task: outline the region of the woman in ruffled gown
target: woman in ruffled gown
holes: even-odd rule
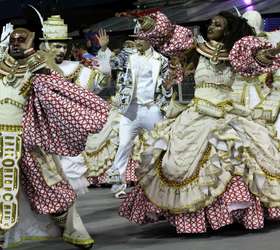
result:
[[[279,57],[275,56],[280,50],[271,48],[270,44],[251,36],[252,32],[246,21],[227,12],[223,12],[213,18],[207,34],[209,42],[197,44],[196,49],[200,56],[195,73],[195,96],[188,108],[182,112],[162,122],[154,129],[151,137],[142,142],[141,165],[138,177],[139,183],[127,196],[120,208],[120,215],[134,222],[141,224],[156,221],[163,217],[176,227],[177,233],[201,233],[206,231],[208,226],[215,230],[236,221],[241,223],[248,229],[258,229],[263,227],[265,212],[270,219],[280,219],[280,167],[279,141],[263,126],[251,119],[250,112],[241,105],[232,101],[232,85],[235,78],[234,71],[245,76],[251,76],[273,71],[280,66]]]

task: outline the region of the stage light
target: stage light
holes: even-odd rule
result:
[[[243,0],[243,2],[247,5],[251,5],[252,4],[252,0]]]
[[[254,10],[254,6],[252,5],[247,7],[246,6],[246,11],[249,11]]]

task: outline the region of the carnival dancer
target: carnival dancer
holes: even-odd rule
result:
[[[145,129],[149,131],[154,127],[154,125],[162,119],[162,114],[163,106],[167,104],[167,98],[172,97],[172,92],[171,83],[167,81],[168,65],[168,60],[153,49],[147,40],[136,40],[135,43],[139,53],[131,55],[128,60],[128,66],[123,84],[120,88],[118,99],[119,108],[123,115],[120,120],[119,141],[119,146],[111,169],[118,172],[124,184],[122,185],[112,187],[115,192],[123,191],[126,187],[124,174],[131,152],[134,140],[140,129]]]
[[[279,69],[274,72],[263,74],[258,77],[246,77],[246,79],[249,79],[251,83],[250,85],[243,81],[243,91],[239,94],[241,103],[242,101],[245,105],[249,102],[257,104],[250,107],[253,107],[252,114],[253,118],[265,122],[266,126],[271,128],[271,132],[275,134],[280,139],[280,118],[279,114],[280,102],[280,93],[279,89],[280,85],[280,71]],[[256,32],[257,37],[263,41],[267,41],[276,46],[280,41],[280,31],[265,32],[262,30],[263,26],[263,20],[260,13],[254,10],[252,11],[248,11],[243,14],[243,16],[247,21],[250,26],[253,27]],[[249,85],[253,91],[247,92],[246,89]],[[239,93],[236,90],[235,93]],[[234,86],[239,86],[235,84]]]
[[[84,148],[88,134],[99,132],[106,122],[109,108],[106,102],[97,96],[65,80],[46,67],[46,53],[33,50],[34,33],[26,29],[18,28],[12,31],[12,25],[6,25],[1,36],[0,90],[1,150],[1,173],[3,180],[0,191],[1,198],[4,204],[1,208],[1,215],[0,226],[2,234],[13,229],[17,222],[22,223],[26,218],[18,218],[19,211],[22,207],[17,198],[19,190],[24,190],[33,211],[42,215],[50,215],[57,225],[63,229],[63,240],[84,249],[90,249],[93,243],[92,239],[85,228],[75,206],[76,194],[66,179],[62,175],[56,155],[69,155],[73,156],[79,154]],[[46,235],[48,232],[48,225],[46,227]]]
[[[107,123],[99,134],[89,137],[86,149],[86,153],[83,155],[90,169],[92,174],[99,176],[96,182],[97,185],[104,184],[121,184],[121,180],[118,172],[109,170],[111,169],[119,144],[119,123],[122,115],[119,111],[114,97],[112,97],[111,101],[113,105],[109,115],[109,118]],[[101,48],[98,52],[99,57],[102,61],[106,61],[112,70],[117,71],[116,84],[116,91],[118,94],[124,80],[129,56],[137,52],[134,42],[130,40],[125,41],[123,47],[119,53],[115,55],[108,47],[109,41],[109,35],[102,28],[98,33],[97,37]],[[138,162],[130,159],[126,168],[125,178],[127,183],[136,182],[135,170],[138,165]],[[122,193],[119,193],[115,195],[117,197]],[[99,173],[103,173],[101,177]]]
[[[163,216],[176,228],[178,233],[201,233],[206,231],[208,226],[215,230],[236,221],[240,222],[248,229],[258,229],[263,227],[265,214],[271,219],[280,219],[280,187],[279,176],[280,156],[278,148],[278,140],[270,134],[270,130],[251,119],[250,112],[241,105],[232,101],[231,97],[232,91],[231,86],[234,80],[234,71],[246,76],[257,75],[273,71],[280,66],[279,55],[279,48],[271,48],[271,44],[249,35],[253,34],[251,29],[245,20],[235,16],[228,12],[222,12],[213,18],[208,30],[208,42],[197,44],[196,49],[200,55],[199,60],[195,73],[195,96],[188,108],[173,118],[160,122],[152,132],[150,138],[143,143],[142,160],[139,170],[139,185],[128,193],[120,208],[120,215],[125,217],[131,221],[141,224],[157,220]]]
[[[170,70],[168,73],[168,60],[153,49],[148,41],[137,39],[135,43],[138,53],[131,54],[128,58],[128,64],[126,72],[120,84],[119,91],[114,99],[113,103],[118,109],[121,114],[119,125],[119,141],[118,148],[108,175],[113,176],[120,176],[122,184],[117,184],[113,185],[112,190],[118,198],[125,195],[126,183],[125,173],[132,149],[134,140],[142,128],[150,131],[156,123],[162,119],[162,113],[167,103],[167,99],[172,95],[171,81],[172,75]],[[88,142],[87,150],[91,148]]]
[[[91,69],[82,65],[79,61],[70,61],[65,59],[68,51],[69,42],[72,38],[68,36],[68,27],[61,18],[60,15],[55,15],[48,18],[43,24],[42,31],[43,29],[43,38],[40,39],[44,42],[44,50],[54,54],[55,58],[54,62],[48,61],[50,68],[55,70],[68,80],[76,84],[97,94],[101,92],[108,83],[109,75],[103,74],[100,70],[96,69]]]
[[[271,83],[270,74],[266,74],[250,77],[245,77],[241,75],[237,74],[234,82],[232,86],[233,91],[232,98],[237,102],[243,105],[248,109],[252,110],[258,106],[265,98],[271,91]],[[251,10],[244,13],[242,17],[246,19],[248,24],[252,27],[255,34],[259,39],[267,40],[267,35],[262,29],[263,25],[263,21],[260,13],[254,10]]]
[[[106,74],[100,71],[101,68],[97,69],[86,67],[78,61],[65,60],[65,59],[71,38],[68,35],[68,26],[64,22],[59,15],[49,17],[42,25],[43,35],[41,39],[44,43],[44,50],[50,53],[50,58],[47,62],[49,68],[62,75],[66,79],[88,90],[98,94],[107,86],[110,78],[110,73],[108,70],[104,70]],[[87,192],[87,188],[92,182],[92,178],[88,176],[88,169],[82,154],[74,157],[66,156],[60,156],[60,162],[64,173],[72,186],[78,194],[83,194]]]

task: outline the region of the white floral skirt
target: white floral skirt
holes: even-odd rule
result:
[[[211,211],[218,215],[222,205],[224,213],[228,213],[230,221],[245,219],[244,214],[250,210],[255,214],[261,213],[264,218],[264,210],[268,209],[271,218],[280,218],[280,167],[279,140],[263,126],[251,120],[233,115],[227,115],[223,118],[219,119],[199,114],[191,107],[180,114],[177,118],[166,120],[160,123],[153,132],[151,138],[143,143],[145,145],[141,153],[142,164],[138,174],[139,184],[126,198],[120,209],[120,214],[135,222],[141,223],[147,222],[151,211],[164,215],[176,224],[174,218],[204,218],[205,222],[210,219],[205,215]],[[235,193],[235,198],[231,200],[223,196],[228,193]],[[135,221],[135,211],[141,211],[141,216]],[[188,232],[187,230],[177,227],[178,232]],[[232,186],[243,187],[234,192]],[[237,214],[236,211],[242,211],[242,214]],[[198,232],[202,232],[203,230],[194,229]],[[262,223],[258,224],[257,228],[261,227]]]

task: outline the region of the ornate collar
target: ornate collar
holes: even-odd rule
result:
[[[0,64],[0,72],[1,78],[0,80],[2,84],[11,86],[15,88],[16,87],[21,86],[19,95],[27,96],[31,88],[32,84],[30,80],[32,73],[42,68],[46,67],[46,60],[43,53],[39,52],[36,52],[25,59],[20,61],[15,60],[15,59],[8,55],[6,55],[4,60]]]
[[[198,53],[210,59],[210,62],[214,64],[218,64],[220,60],[221,61],[228,61],[229,59],[228,57],[229,53],[224,49],[224,45],[225,44],[214,41],[209,41],[211,42],[199,43],[196,48],[196,49]]]
[[[17,77],[21,77],[25,75],[26,71],[29,70],[30,72],[34,72],[46,66],[45,65],[46,60],[43,54],[39,52],[37,52],[28,57],[21,63],[9,55],[6,55],[4,60],[0,63],[0,74],[7,76],[7,75],[11,75],[11,74]]]

